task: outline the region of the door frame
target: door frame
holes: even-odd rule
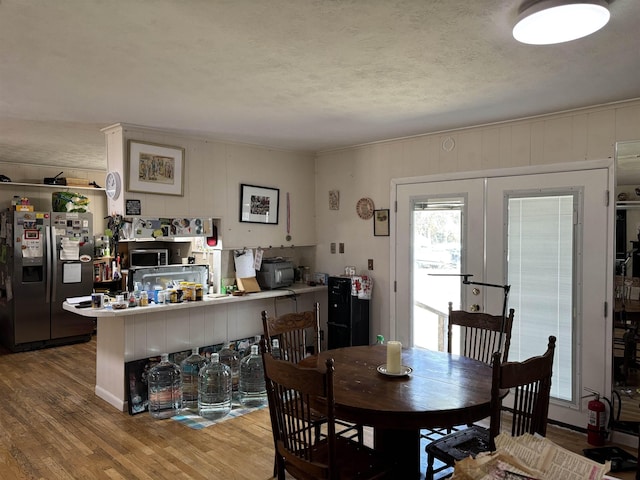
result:
[[[602,202],[608,201],[607,236],[606,261],[606,268],[612,275],[607,275],[605,280],[606,290],[604,297],[607,304],[604,314],[605,332],[613,332],[613,317],[611,313],[613,302],[613,256],[615,211],[615,201],[613,197],[615,190],[614,159],[605,159],[556,164],[461,172],[392,179],[390,193],[390,204],[394,206],[395,215],[390,216],[390,257],[389,326],[392,339],[397,335],[397,320],[396,316],[397,302],[396,296],[397,274],[398,265],[396,261],[397,255],[397,243],[399,235],[397,228],[397,207],[398,189],[400,185],[500,177],[567,172],[575,172],[584,170],[603,169],[608,169],[608,179],[607,183],[608,196]],[[602,383],[601,394],[610,398],[612,386],[613,340],[612,333],[607,339],[604,353],[606,361],[605,370],[605,377]]]

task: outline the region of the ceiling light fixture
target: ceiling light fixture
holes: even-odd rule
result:
[[[610,13],[608,9],[608,3],[604,0],[541,0],[527,6],[520,14],[517,23],[513,29],[513,35],[515,39],[522,43],[538,45],[544,45],[561,43],[581,38],[594,33],[606,25],[610,17]]]

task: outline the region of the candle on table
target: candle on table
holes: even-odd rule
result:
[[[387,344],[387,372],[390,374],[401,374],[401,354],[402,346],[401,342],[397,341],[388,341]]]

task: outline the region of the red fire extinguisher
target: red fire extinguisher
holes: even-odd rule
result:
[[[605,422],[606,412],[605,404],[601,402],[599,393],[593,392],[595,398],[588,402],[588,413],[589,417],[587,429],[587,440],[590,445],[597,446],[603,446],[606,438],[606,431],[604,426]]]

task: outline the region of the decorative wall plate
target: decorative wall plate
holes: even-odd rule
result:
[[[357,213],[359,217],[365,220],[372,218],[374,211],[374,204],[371,198],[364,197],[360,199],[357,203],[356,208]]]

